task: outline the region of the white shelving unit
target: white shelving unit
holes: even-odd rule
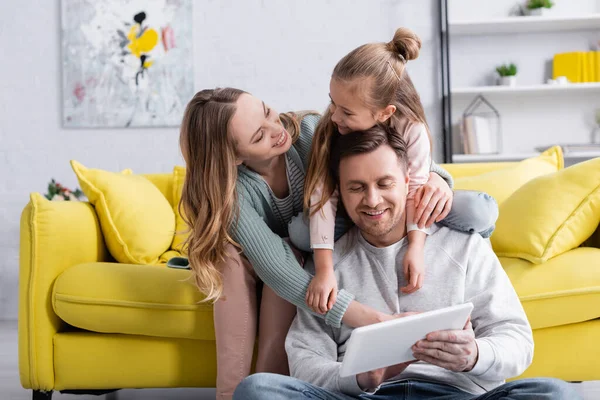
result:
[[[531,72],[536,71],[541,81],[545,81],[554,54],[569,51],[584,51],[600,32],[600,0],[595,5],[581,0],[578,4],[562,3],[551,11],[556,15],[546,16],[521,16],[501,17],[502,13],[510,13],[509,8],[514,9],[509,0],[500,0],[495,5],[477,0],[464,0],[452,3],[455,11],[447,11],[451,0],[442,0],[442,82],[444,89],[444,116],[444,134],[448,134],[453,140],[444,142],[444,156],[454,162],[489,162],[518,161],[540,154],[534,150],[541,143],[587,143],[583,132],[591,128],[592,108],[600,107],[600,82],[557,84],[534,84],[536,76]],[[459,127],[461,110],[466,110],[479,95],[484,96],[500,114],[502,129],[501,154],[461,154]],[[524,74],[520,86],[470,86],[479,82],[491,82],[490,75],[496,65],[514,60]],[[571,163],[600,156],[600,151],[566,152],[563,157]],[[458,79],[450,76],[450,70],[457,71]],[[489,75],[477,75],[484,67]],[[472,68],[474,73],[470,76],[464,72]],[[525,54],[529,46],[535,46],[529,54]],[[553,118],[558,121],[555,126],[550,122]],[[454,70],[450,63],[459,65]]]
[[[595,82],[591,83],[557,84],[552,85],[548,84],[510,87],[506,86],[488,86],[472,87],[452,88],[452,95],[476,95],[481,94],[485,95],[494,94],[516,95],[521,94],[525,95],[532,94],[557,93],[562,92],[590,92],[597,91],[600,97],[600,82]]]
[[[455,36],[475,35],[490,34],[511,34],[518,33],[551,32],[578,30],[592,30],[600,28],[600,14],[593,14],[584,16],[558,17],[530,16],[508,17],[509,18],[469,21],[454,21],[449,23],[450,35]]]

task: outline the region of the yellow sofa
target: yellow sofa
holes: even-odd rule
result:
[[[189,271],[166,268],[164,264],[140,265],[117,263],[109,254],[95,207],[86,202],[51,202],[34,192],[22,214],[21,225],[19,302],[19,367],[22,387],[34,390],[34,397],[50,398],[52,391],[87,391],[125,388],[214,387],[216,375],[215,340],[212,322],[212,306],[198,303],[201,297],[188,278]],[[584,244],[537,264],[520,258],[500,257],[501,262],[517,290],[534,330],[535,354],[532,366],[525,372],[524,377],[545,376],[561,378],[569,381],[600,380],[600,233],[596,233]],[[503,169],[512,164],[455,164],[446,166],[457,180],[461,177],[478,186],[471,178],[480,174]],[[174,174],[145,175],[173,206]]]

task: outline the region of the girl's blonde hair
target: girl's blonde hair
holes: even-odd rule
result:
[[[184,244],[184,251],[188,253],[189,262],[197,287],[205,296],[204,301],[216,301],[221,297],[223,290],[222,272],[219,267],[227,260],[226,248],[228,244],[240,247],[232,238],[230,231],[238,215],[238,209],[236,185],[238,174],[236,162],[236,144],[229,131],[229,124],[236,111],[236,103],[239,97],[246,92],[232,88],[218,88],[199,91],[188,104],[185,111],[180,130],[180,147],[186,163],[186,171],[179,211],[189,228],[189,235]],[[282,124],[290,134],[293,142],[299,137],[299,128],[298,115],[292,113],[279,114]]]
[[[424,111],[420,98],[405,68],[406,61],[417,59],[421,46],[421,39],[409,29],[399,27],[390,43],[369,43],[356,48],[339,61],[333,70],[332,79],[351,84],[353,90],[371,111],[375,112],[391,105],[396,106],[396,111],[386,122],[392,129],[400,129],[402,119],[424,124],[429,135],[429,130]],[[304,195],[304,207],[313,214],[322,208],[335,190],[335,182],[328,167],[333,139],[339,134],[331,118],[331,111],[327,109],[316,128],[309,162]],[[322,198],[318,204],[310,204],[310,196],[320,184],[324,185]]]

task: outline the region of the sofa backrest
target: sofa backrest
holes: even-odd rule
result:
[[[463,163],[443,164],[440,165],[445,169],[451,174],[454,179],[458,178],[476,176],[485,173],[503,169],[514,166],[518,164],[518,162],[498,162],[494,163]]]

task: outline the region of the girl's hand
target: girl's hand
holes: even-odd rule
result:
[[[315,276],[311,281],[307,290],[306,297],[306,303],[315,313],[323,314],[330,310],[333,306],[337,298],[337,281],[333,272],[333,270],[325,272],[317,272]]]
[[[445,181],[437,173],[430,173],[428,182],[420,187],[415,194],[415,203],[416,207],[415,214],[415,222],[419,228],[430,227],[434,222],[438,222],[444,219],[451,210],[453,197],[453,192]]]
[[[403,261],[404,273],[405,278],[408,283],[407,286],[400,288],[400,291],[405,294],[410,294],[420,289],[423,285],[424,271],[424,266],[423,249],[409,244],[408,249]]]

